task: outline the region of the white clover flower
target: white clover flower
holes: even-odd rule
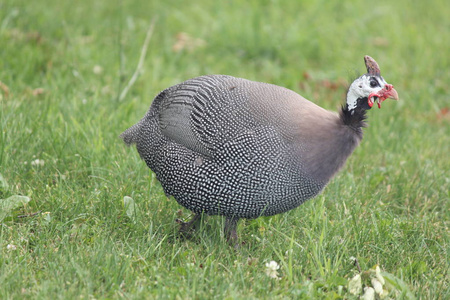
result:
[[[49,221],[50,223],[52,219],[51,214],[50,212],[43,212],[41,215],[41,216],[45,222],[49,223]]]
[[[363,290],[365,291],[361,299],[366,300],[374,300],[375,298],[375,290],[371,287],[367,287]]]
[[[348,283],[348,288],[350,293],[354,295],[358,295],[361,293],[362,289],[362,285],[361,278],[360,274],[356,274]]]
[[[103,68],[99,65],[95,65],[93,68],[93,73],[97,75],[101,74],[103,72]]]
[[[375,269],[375,273],[376,277],[381,284],[382,285],[386,284],[385,283],[385,281],[382,275],[381,276],[381,271],[379,266],[377,265]]]
[[[10,244],[8,244],[6,248],[8,249],[6,250],[16,250],[17,249],[16,245]]]
[[[44,166],[45,162],[44,160],[36,159],[32,161],[31,160],[31,165],[34,166]]]
[[[273,261],[269,261],[271,262],[265,264],[266,268],[265,272],[270,278],[279,279],[281,279],[278,277],[278,273],[277,271],[280,267],[277,262]]]
[[[382,285],[378,279],[374,278],[372,278],[371,281],[372,285],[374,289],[377,294],[381,294],[383,292],[383,288]]]

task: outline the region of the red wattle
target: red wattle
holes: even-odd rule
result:
[[[368,103],[369,107],[372,107],[374,103],[373,104],[372,98],[376,96],[377,97],[378,97],[380,96],[376,93],[371,93],[370,95],[369,93],[368,99]]]

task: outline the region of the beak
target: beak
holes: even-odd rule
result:
[[[379,98],[385,98],[382,100],[389,98],[395,100],[399,100],[398,94],[396,90],[394,89],[393,85],[387,84],[386,84],[383,90],[382,89],[379,93],[381,97]]]
[[[386,84],[383,89],[382,89],[376,93],[373,93],[369,95],[368,99],[368,103],[370,107],[372,107],[374,103],[373,102],[372,97],[377,97],[376,100],[378,107],[381,108],[381,103],[385,100],[389,98],[394,100],[398,100],[399,99],[397,91],[394,89],[393,85],[389,84]]]

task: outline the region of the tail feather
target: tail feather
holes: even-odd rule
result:
[[[139,133],[141,125],[139,121],[138,123],[129,128],[120,135],[120,138],[122,138],[124,142],[128,145],[136,144],[138,141],[139,137]]]

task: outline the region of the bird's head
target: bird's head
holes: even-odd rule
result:
[[[347,93],[347,105],[349,112],[358,108],[365,110],[370,109],[376,101],[379,108],[381,108],[381,103],[388,98],[398,100],[398,95],[392,84],[388,84],[380,74],[380,70],[376,61],[371,57],[366,55],[364,58],[368,73],[363,75],[358,78],[351,84]]]

